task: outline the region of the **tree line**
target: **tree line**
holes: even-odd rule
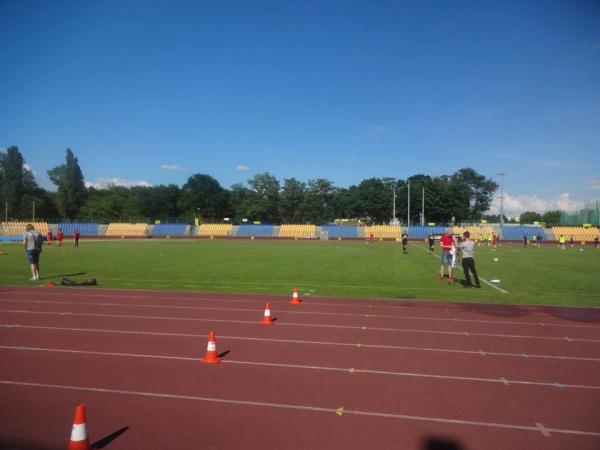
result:
[[[324,224],[340,218],[361,219],[368,223],[382,224],[391,222],[394,190],[396,194],[396,217],[402,222],[407,222],[409,181],[411,193],[411,223],[419,223],[421,211],[421,194],[425,192],[425,221],[438,223],[459,222],[479,222],[489,208],[494,194],[498,187],[497,183],[469,168],[463,168],[450,175],[436,176],[417,174],[405,179],[387,177],[366,179],[349,187],[336,187],[332,181],[322,178],[304,181],[293,178],[279,179],[267,172],[255,175],[244,184],[239,183],[225,189],[213,176],[198,173],[191,175],[181,187],[174,184],[145,187],[111,186],[103,190],[85,186],[83,173],[71,149],[67,149],[64,163],[47,171],[48,177],[56,187],[56,191],[49,191],[38,186],[18,148],[13,146],[0,153],[0,196],[9,220],[31,220],[32,206],[35,201],[36,216],[44,219],[87,220],[162,220],[177,218],[188,222],[199,216],[204,220],[243,219],[265,223],[305,223]]]

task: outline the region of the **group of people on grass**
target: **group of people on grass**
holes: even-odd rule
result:
[[[43,235],[31,224],[27,224],[23,240],[23,244],[31,270],[32,277],[30,281],[36,281],[40,280],[40,266],[39,262],[43,244]],[[63,239],[63,233],[61,229],[59,229],[56,236],[57,246],[61,248]],[[79,230],[75,230],[74,237],[74,246],[78,248],[79,244],[80,234]],[[48,230],[47,237],[47,245],[51,247],[52,239],[52,232]]]
[[[473,287],[477,288],[481,287],[477,271],[475,267],[474,252],[476,244],[470,237],[470,231],[465,231],[461,237],[455,237],[449,230],[440,238],[441,254],[440,277],[441,281],[445,280],[445,266],[447,269],[448,281],[454,281],[452,271],[456,266],[459,253],[459,249],[462,254],[461,263],[465,278],[463,288],[469,288]],[[430,251],[433,251],[433,241],[430,235],[429,243]],[[470,282],[472,273],[474,283]],[[494,240],[494,249],[498,240]]]

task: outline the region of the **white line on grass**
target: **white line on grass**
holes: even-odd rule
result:
[[[499,287],[485,279],[479,276],[479,280],[483,281],[486,284],[499,291],[503,293],[507,293],[509,292]],[[409,244],[413,247],[418,248],[435,257],[438,256],[434,253],[430,252],[426,249],[420,246],[413,244]],[[456,266],[461,270],[463,270],[461,266]]]
[[[398,376],[447,380],[483,382],[507,385],[521,385],[557,388],[556,382],[542,382],[519,380],[515,380],[503,378],[493,378],[471,377],[410,372],[375,370],[351,368],[353,369],[335,367],[279,363],[274,363],[250,361],[239,361],[227,359],[223,359],[221,363],[232,364],[297,369],[357,373],[376,375]],[[76,354],[157,359],[189,361],[198,362],[201,357],[190,357],[114,352],[106,352],[82,350],[46,348],[23,346],[10,346],[0,345],[0,349],[10,350]],[[572,384],[560,384],[561,388],[568,388],[592,390],[600,390],[600,386]]]
[[[490,356],[545,359],[560,360],[567,360],[600,362],[600,358],[563,356],[519,353],[512,353],[455,349],[432,348],[428,347],[401,346],[377,344],[369,344],[350,342],[320,341],[302,340],[250,337],[223,335],[218,334],[220,339],[227,339],[248,341],[271,342],[285,343],[305,345],[322,345],[352,347],[368,348],[413,351],[422,351],[461,354],[474,355],[487,357]],[[172,333],[160,332],[133,331],[119,330],[111,330],[87,328],[78,328],[33,326],[16,324],[12,325],[0,325],[3,328],[13,328],[36,329],[57,330],[87,332],[109,333],[139,335],[164,336],[183,337],[202,338],[206,338],[205,334]]]
[[[399,328],[376,328],[365,325],[364,329],[372,330],[396,331],[401,332],[423,334],[439,334],[463,336],[476,336],[500,338],[530,339],[573,342],[591,342],[600,343],[599,339],[593,339],[562,337],[557,337],[490,333],[471,332],[463,331],[446,331],[421,329]],[[207,310],[214,311],[257,312],[263,312],[263,309],[225,308],[190,306],[181,306],[159,305],[116,303],[104,302],[100,303],[88,302],[62,301],[32,300],[0,300],[0,303],[24,303],[99,306],[147,308]],[[323,312],[295,311],[286,311],[281,314],[336,315],[356,317],[359,318],[379,318],[383,317],[390,318],[413,319],[413,317],[399,316],[382,316],[370,314],[331,313]],[[285,325],[311,326],[313,324],[298,324],[290,323]],[[338,325],[330,325],[334,328]],[[314,325],[317,326],[328,326],[326,325]],[[445,319],[447,320],[454,321],[453,319]],[[363,328],[362,326],[356,328]]]
[[[164,398],[178,400],[200,401],[234,405],[264,407],[305,411],[333,414],[340,410],[336,407],[325,407],[291,404],[241,400],[198,396],[161,393],[90,387],[52,384],[14,381],[10,380],[0,380],[0,384],[17,386],[92,392],[156,398]],[[461,425],[480,427],[540,432],[539,426],[520,425],[492,422],[464,420],[390,413],[363,411],[344,409],[344,414],[351,415],[388,418],[404,420]],[[554,428],[545,428],[546,432],[564,434],[586,436],[600,436],[600,432]]]

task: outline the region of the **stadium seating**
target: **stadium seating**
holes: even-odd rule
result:
[[[274,228],[273,225],[265,225],[248,224],[244,225],[240,225],[237,230],[236,236],[244,236],[249,237],[253,236],[258,237],[269,237],[273,236],[273,232]]]
[[[316,238],[316,225],[308,225],[288,224],[285,225],[281,225],[279,231],[279,237],[309,238]]]
[[[157,224],[153,226],[150,232],[150,236],[180,236],[185,234],[186,229],[187,225],[185,224],[180,224],[160,223],[162,224]]]
[[[502,239],[507,240],[522,240],[524,235],[526,235],[530,241],[533,236],[541,236],[544,240],[547,238],[542,227],[538,226],[506,226],[502,228]]]
[[[364,237],[370,237],[373,233],[373,237],[378,239],[381,238],[401,238],[402,228],[398,225],[375,225],[373,226],[368,226],[364,227]]]
[[[586,241],[587,242],[593,241],[596,236],[600,236],[600,233],[598,229],[594,227],[589,228],[577,227],[552,227],[557,240],[558,240],[561,233],[568,242],[572,235],[576,242]]]
[[[57,230],[61,229],[65,237],[66,236],[74,236],[75,230],[79,231],[81,236],[97,236],[99,233],[99,223],[80,223],[64,222],[56,224]]]
[[[4,234],[12,236],[23,235],[26,230],[26,225],[32,222],[3,222],[3,226]],[[49,232],[48,222],[33,222],[32,224],[36,230],[45,235]]]
[[[203,236],[227,236],[231,235],[233,226],[230,224],[202,224],[197,228],[196,235]]]
[[[337,237],[346,238],[355,238],[359,236],[359,227],[352,225],[326,225],[321,227],[322,231],[326,232],[329,238],[339,238]]]
[[[473,240],[477,240],[482,238],[487,240],[488,235],[495,233],[494,227],[487,225],[481,225],[479,226],[454,226],[452,229],[452,233],[455,235],[460,235],[462,236],[465,231],[469,231],[470,235]]]
[[[106,232],[106,236],[144,236],[146,232],[148,225],[144,223],[110,223]]]
[[[441,235],[446,232],[446,228],[442,226],[412,226],[408,228],[408,238],[417,238],[421,239],[426,238],[431,234],[437,235]]]

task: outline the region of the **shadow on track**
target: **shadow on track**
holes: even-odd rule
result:
[[[427,437],[423,443],[422,450],[463,450],[464,448],[461,444],[456,441],[448,439],[436,437]]]
[[[121,435],[129,429],[129,426],[126,426],[109,435],[103,438],[92,444],[91,445],[91,449],[95,450],[104,448]]]

